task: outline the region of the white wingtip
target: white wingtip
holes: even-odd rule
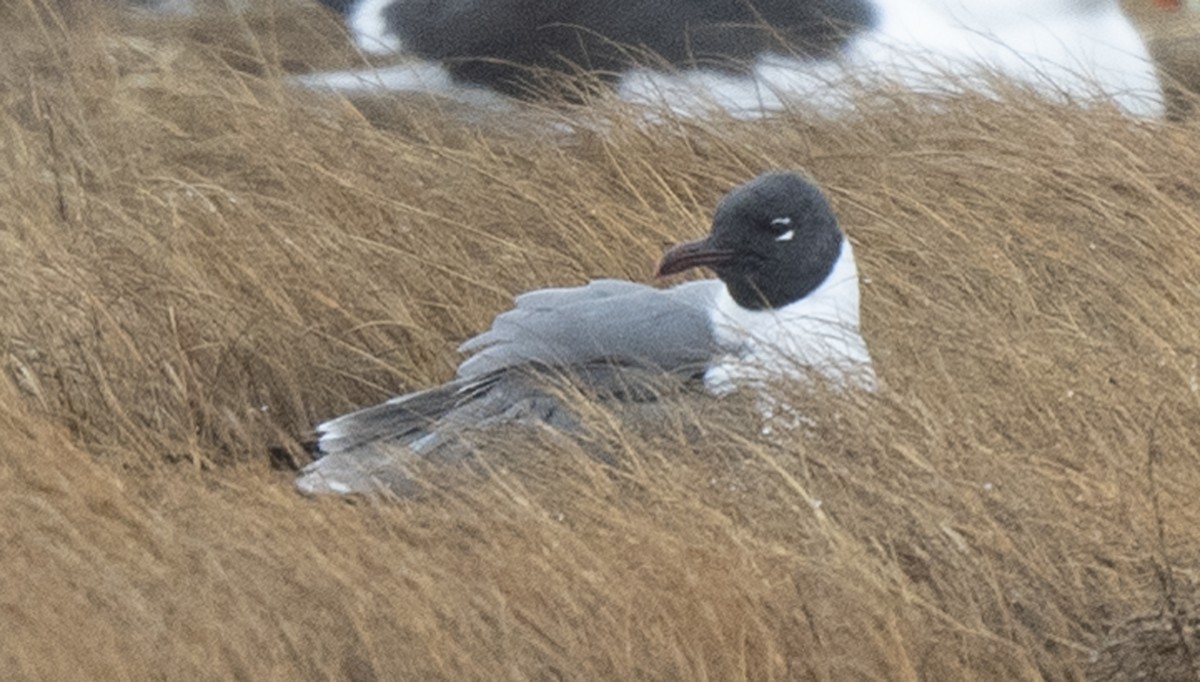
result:
[[[315,427],[315,431],[318,437],[317,442],[317,448],[322,453],[328,454],[337,452],[343,448],[346,435],[341,427],[342,418],[336,418],[319,424]]]
[[[396,0],[362,0],[351,11],[347,19],[347,24],[353,34],[355,42],[362,51],[372,54],[387,54],[400,52],[404,49],[402,42],[389,26],[385,12]]]
[[[295,481],[295,486],[299,492],[307,495],[330,494],[344,495],[353,492],[352,486],[328,475],[323,469],[324,460],[317,460],[304,468],[301,474]]]
[[[420,93],[479,110],[496,114],[512,110],[513,104],[511,100],[495,91],[481,86],[457,83],[443,65],[434,62],[414,61],[385,67],[369,69],[317,72],[291,77],[289,81],[300,87],[318,90],[328,90],[345,95],[378,95],[390,93]]]
[[[417,61],[372,69],[356,69],[340,71],[328,71],[305,74],[295,77],[294,82],[301,86],[316,89],[328,89],[342,93],[423,92],[448,95],[455,91],[455,85],[448,71],[441,64]]]

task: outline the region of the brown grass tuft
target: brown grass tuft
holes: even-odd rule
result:
[[[570,135],[546,123],[576,112],[533,108],[501,122],[464,122],[430,102],[376,102],[384,127],[347,102],[287,88],[281,75],[303,63],[352,64],[335,24],[282,1],[255,18],[149,25],[78,3],[66,10],[25,0],[0,9],[0,360],[7,378],[0,385],[0,662],[14,679],[502,679],[1127,679],[1147,669],[1166,680],[1194,675],[1200,431],[1200,246],[1197,124],[1134,122],[1107,108],[1072,109],[1014,96],[999,102],[960,96],[933,113],[907,102],[841,123],[815,122],[801,113],[766,122],[672,121],[648,128],[613,103],[597,103],[604,125]],[[584,443],[545,433],[486,442],[478,467],[426,470],[432,489],[419,499],[390,503],[300,499],[267,451],[296,444],[315,421],[451,375],[456,346],[526,289],[612,275],[646,280],[664,243],[701,234],[716,197],[758,170],[804,168],[826,188],[855,244],[863,273],[864,328],[885,388],[874,398],[794,394],[791,401],[814,422],[774,440],[761,437],[750,404],[683,398],[671,428],[649,433],[591,405]],[[329,46],[307,55],[300,36],[311,29]]]

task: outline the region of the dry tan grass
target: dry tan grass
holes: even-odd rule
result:
[[[1184,7],[1173,11],[1166,11],[1151,0],[1122,0],[1121,5],[1139,28],[1155,61],[1166,89],[1168,108],[1173,117],[1182,118],[1193,116],[1196,93],[1200,93],[1200,13],[1189,3],[1183,3]]]
[[[239,33],[142,25],[76,5],[65,15],[25,0],[0,9],[0,340],[7,379],[0,388],[0,661],[9,679],[189,679],[1123,679],[1151,669],[1161,679],[1192,679],[1197,667],[1194,610],[1200,542],[1200,404],[1200,271],[1197,125],[1134,122],[1106,109],[1079,110],[1031,101],[957,99],[935,114],[904,106],[844,123],[722,121],[639,127],[614,106],[604,132],[529,134],[556,112],[529,112],[527,123],[467,126],[428,103],[388,104],[388,128],[373,125],[351,105],[284,88],[278,75],[305,58],[290,5]],[[486,324],[519,290],[601,276],[647,277],[664,243],[701,234],[712,203],[728,186],[769,167],[804,167],[827,189],[856,247],[864,277],[864,329],[886,388],[876,397],[792,396],[816,424],[775,443],[760,437],[746,404],[687,400],[673,429],[646,434],[594,409],[588,444],[544,434],[485,446],[486,477],[459,470],[426,472],[448,482],[419,499],[391,504],[300,499],[267,453],[323,418],[450,375],[456,343]],[[621,464],[604,468],[585,454],[601,447]],[[229,44],[277,46],[229,57]]]

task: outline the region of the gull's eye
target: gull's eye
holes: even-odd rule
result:
[[[795,231],[791,226],[793,220],[789,217],[779,217],[771,220],[770,224],[776,235],[775,240],[781,242],[789,241],[793,239],[795,235]]]

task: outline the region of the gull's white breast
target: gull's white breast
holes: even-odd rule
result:
[[[806,297],[780,309],[754,311],[740,307],[723,287],[712,313],[712,320],[717,342],[727,353],[706,371],[704,379],[707,388],[718,395],[726,393],[738,386],[760,387],[776,379],[804,379],[814,373],[841,387],[857,387],[874,390],[876,383],[870,356],[859,331],[859,298],[857,270],[851,245],[843,238],[841,253],[827,279]]]

